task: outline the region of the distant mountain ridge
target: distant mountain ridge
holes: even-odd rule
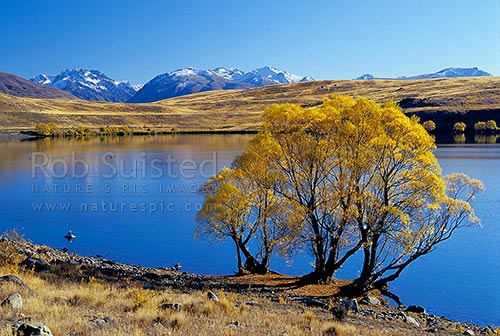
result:
[[[3,93],[19,97],[36,98],[68,99],[76,99],[76,97],[65,91],[35,83],[15,75],[7,73],[0,72],[0,93]]]
[[[219,67],[212,70],[200,70],[192,67],[184,68],[163,74],[157,76],[143,86],[128,102],[133,103],[141,103],[152,102],[160,100],[193,93],[215,90],[226,90],[235,89],[242,90],[270,85],[293,83],[312,80],[312,77],[301,77],[279,69],[269,66],[247,72],[234,68]]]
[[[481,70],[476,67],[468,68],[460,68],[453,67],[447,68],[434,73],[424,74],[413,76],[402,76],[395,78],[386,78],[376,77],[370,74],[365,74],[355,79],[358,80],[384,79],[409,79],[407,80],[416,79],[441,78],[452,78],[465,77],[488,76],[493,76],[489,73]]]
[[[214,90],[228,90],[235,89],[242,90],[269,85],[293,83],[312,80],[311,76],[301,77],[270,66],[268,66],[247,72],[232,67],[219,67],[212,70],[201,70],[190,67],[184,68],[158,75],[143,86],[133,85],[128,81],[111,79],[103,73],[97,70],[79,69],[67,69],[55,76],[40,74],[31,78],[32,82],[66,91],[79,98],[91,101],[125,102],[138,103],[152,102],[168,98],[199,92]]]
[[[55,76],[51,76],[43,74],[32,77],[30,81],[69,92],[73,95],[84,100],[97,101],[120,102],[125,102],[132,98],[140,88],[124,80],[115,80],[110,78],[98,70],[76,69],[67,69]]]

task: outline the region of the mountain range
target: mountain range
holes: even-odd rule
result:
[[[447,68],[434,73],[424,74],[412,76],[402,76],[395,78],[384,78],[376,77],[371,74],[365,74],[355,79],[360,80],[385,79],[398,79],[402,80],[407,79],[419,79],[442,78],[472,77],[487,76],[493,76],[489,73],[481,70],[476,67],[468,68],[462,68],[450,67],[452,68]]]
[[[129,81],[111,79],[100,71],[81,69],[68,69],[55,76],[51,76],[42,74],[34,77],[29,81],[14,75],[0,72],[0,93],[5,93],[22,97],[74,99],[79,98],[84,100],[139,103],[151,102],[192,93],[216,90],[242,90],[277,84],[282,84],[311,81],[312,77],[301,77],[273,67],[267,66],[247,72],[238,69],[221,67],[210,70],[201,70],[193,68],[185,68],[158,75],[143,86],[133,85]],[[482,76],[491,76],[490,74],[477,68],[449,68],[433,73],[407,77],[391,78],[385,79],[401,79],[405,80],[435,78]],[[356,79],[381,79],[369,74],[365,74]]]
[[[152,102],[168,98],[199,92],[215,90],[241,90],[277,84],[294,83],[313,79],[309,77],[301,77],[273,67],[267,66],[265,67],[246,72],[233,68],[227,68],[221,67],[210,70],[201,70],[190,67],[176,70],[171,72],[159,75],[147,83],[128,102],[133,103],[137,103]]]
[[[140,87],[135,86],[124,80],[113,80],[101,72],[96,70],[76,69],[67,69],[55,76],[50,76],[43,74],[38,75],[29,79],[33,82],[66,91],[79,98],[86,100],[97,101],[120,102],[125,102],[134,96]]]

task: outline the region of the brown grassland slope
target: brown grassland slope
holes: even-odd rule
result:
[[[70,93],[56,88],[50,87],[33,82],[12,74],[0,72],[0,93],[23,97],[41,98],[64,99],[79,99]]]
[[[173,98],[153,103],[143,104],[129,104],[50,99],[23,98],[0,94],[0,127],[4,130],[13,130],[32,129],[35,124],[41,122],[55,122],[63,128],[80,126],[97,127],[109,125],[127,125],[131,127],[150,127],[158,130],[176,128],[183,130],[257,130],[260,125],[262,112],[267,106],[277,103],[296,103],[306,107],[320,104],[323,98],[335,94],[342,94],[357,97],[363,96],[378,101],[395,100],[407,114],[418,114],[423,120],[432,119],[442,128],[451,128],[452,123],[462,120],[470,125],[477,121],[493,119],[500,124],[500,77],[467,77],[458,78],[412,80],[329,80],[270,86],[248,90],[211,91]]]
[[[471,329],[477,335],[499,335],[497,330],[453,321],[424,314],[411,313],[378,304],[372,305],[360,304],[359,312],[350,312],[339,321],[330,309],[338,304],[333,295],[338,289],[336,284],[295,287],[296,277],[273,275],[230,277],[220,276],[216,277],[193,275],[165,269],[153,269],[115,263],[101,259],[77,256],[19,240],[11,241],[0,239],[0,302],[13,293],[19,293],[23,299],[22,309],[14,309],[5,304],[0,304],[0,336],[13,335],[12,326],[20,322],[41,322],[48,326],[54,335],[279,335],[367,335],[460,335]],[[17,265],[28,255],[46,260],[51,268],[40,273],[34,268],[21,268]],[[13,276],[18,277],[22,284],[12,280]],[[319,301],[326,302],[326,306],[317,305]],[[210,298],[210,292],[217,296]]]

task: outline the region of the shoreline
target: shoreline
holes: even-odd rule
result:
[[[35,141],[41,139],[88,139],[100,137],[117,137],[115,138],[134,136],[153,136],[176,135],[200,135],[204,134],[213,135],[232,135],[257,134],[260,129],[194,129],[178,130],[140,131],[133,131],[129,134],[120,135],[114,134],[101,134],[97,132],[89,135],[81,136],[44,136],[36,135],[33,130],[27,129],[11,131],[0,128],[0,142],[17,141]],[[457,133],[446,130],[437,130],[430,133],[437,140],[435,144],[470,143],[499,143],[500,132],[488,132],[490,133],[469,131],[461,133]],[[458,136],[462,136],[469,140],[462,142],[453,140]],[[484,140],[472,141],[475,137],[484,137]],[[488,141],[488,136],[495,140],[494,142]]]
[[[107,137],[141,136],[185,135],[208,134],[218,134],[222,135],[231,134],[257,134],[259,130],[227,130],[223,129],[213,130],[206,129],[206,130],[201,129],[170,131],[158,131],[154,132],[140,131],[135,131],[130,134],[124,135],[110,135],[94,134],[82,137],[68,136],[53,137],[49,136],[42,136],[30,134],[32,131],[27,129],[14,132],[5,131],[0,129],[0,142],[17,141],[33,141],[46,138],[53,139],[77,139],[84,138]]]
[[[120,287],[128,286],[132,283],[146,291],[161,292],[172,290],[180,293],[191,294],[207,291],[247,297],[256,295],[272,305],[286,303],[300,310],[311,308],[317,309],[319,315],[332,316],[332,301],[337,306],[341,306],[348,299],[335,296],[336,292],[343,281],[339,280],[332,284],[297,286],[299,277],[279,275],[275,274],[234,276],[224,275],[199,275],[163,268],[152,268],[115,262],[101,257],[87,257],[24,241],[13,242],[2,238],[0,244],[4,249],[15,248],[19,257],[33,275],[52,281],[58,281],[74,283],[89,283],[96,281]],[[403,334],[407,334],[407,328],[418,334],[433,334],[456,335],[457,330],[472,331],[468,335],[491,335],[495,333],[495,326],[483,326],[466,322],[454,321],[442,316],[437,316],[423,312],[415,312],[406,308],[389,306],[379,297],[372,296],[373,303],[365,304],[362,298],[357,298],[360,307],[358,311],[349,313],[344,322],[371,328],[380,323],[390,325],[391,329],[395,328]],[[0,269],[0,277],[8,275]],[[22,278],[23,270],[18,274]]]

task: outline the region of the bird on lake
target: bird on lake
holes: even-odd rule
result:
[[[172,268],[172,270],[179,271],[180,271],[182,267],[181,263],[176,263]]]
[[[76,235],[73,234],[71,230],[69,230],[67,234],[63,237],[65,238],[69,241],[71,242],[75,237],[76,239]]]

